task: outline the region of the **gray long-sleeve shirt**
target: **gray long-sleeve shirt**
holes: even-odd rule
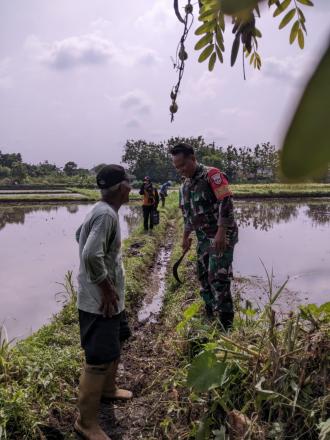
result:
[[[101,201],[94,205],[92,209],[87,215],[81,227],[77,230],[76,237],[79,244],[79,248],[80,264],[78,278],[78,308],[84,311],[97,314],[101,314],[100,310],[101,300],[101,291],[97,284],[104,280],[108,277],[113,283],[119,296],[118,309],[118,313],[124,310],[125,294],[124,286],[125,282],[121,251],[121,235],[118,214],[110,205],[105,202]]]

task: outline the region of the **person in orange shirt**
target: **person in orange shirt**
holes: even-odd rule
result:
[[[153,185],[149,176],[146,176],[141,187],[139,194],[143,196],[143,205],[144,229],[145,231],[152,230],[154,225],[153,220],[153,211],[157,209],[159,202],[159,197],[157,189]]]

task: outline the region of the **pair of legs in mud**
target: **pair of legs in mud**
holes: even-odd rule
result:
[[[225,251],[221,254],[217,253],[213,246],[213,239],[203,234],[197,234],[198,243],[197,248],[197,272],[201,287],[201,295],[205,303],[206,313],[208,317],[213,317],[215,313],[219,314],[220,327],[226,331],[232,327],[234,316],[234,310],[231,292],[232,267],[234,247],[238,240],[237,228],[233,228],[227,232],[227,245]]]
[[[111,440],[109,436],[100,428],[98,421],[98,412],[101,401],[107,402],[114,400],[128,400],[132,398],[132,392],[121,389],[116,386],[116,376],[119,364],[121,344],[130,337],[130,331],[127,323],[125,311],[111,318],[105,318],[101,315],[97,315],[79,310],[79,318],[81,341],[81,345],[85,352],[85,357],[86,361],[80,378],[78,404],[79,414],[74,426],[75,430],[83,439],[90,440]]]

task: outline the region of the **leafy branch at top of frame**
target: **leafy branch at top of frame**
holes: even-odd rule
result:
[[[211,72],[214,68],[217,60],[223,63],[223,55],[225,48],[223,34],[225,30],[225,16],[228,15],[232,17],[232,31],[235,36],[231,51],[231,65],[235,65],[241,44],[246,57],[250,57],[250,63],[254,68],[261,69],[261,58],[258,52],[258,40],[263,36],[256,25],[256,20],[260,17],[259,0],[239,0],[234,2],[230,0],[201,0],[198,20],[203,23],[196,29],[195,34],[201,37],[195,46],[195,50],[201,50],[198,61],[201,62],[208,60],[208,67]],[[291,45],[297,40],[299,47],[304,49],[304,34],[307,34],[306,20],[301,6],[313,6],[312,0],[268,0],[267,4],[269,8],[275,8],[273,12],[274,17],[280,17],[279,29],[282,29],[293,22],[289,39]]]

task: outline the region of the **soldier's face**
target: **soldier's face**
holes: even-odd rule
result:
[[[196,170],[196,165],[197,167],[195,156],[191,155],[192,156],[185,156],[182,154],[178,154],[172,157],[173,164],[177,171],[179,175],[189,178],[193,176]]]

